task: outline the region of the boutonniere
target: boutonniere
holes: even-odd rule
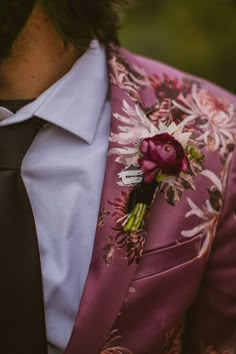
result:
[[[147,216],[158,193],[163,193],[165,198],[169,204],[174,205],[181,199],[184,190],[189,189],[195,189],[194,184],[194,177],[200,173],[203,169],[204,156],[197,146],[195,140],[191,138],[192,132],[184,129],[184,121],[177,125],[174,121],[169,124],[159,123],[158,127],[153,125],[138,106],[132,111],[130,106],[124,101],[124,111],[129,114],[129,120],[125,117],[118,114],[114,115],[119,121],[127,123],[126,125],[118,126],[118,133],[112,133],[111,138],[112,142],[118,143],[118,146],[114,147],[110,150],[110,154],[117,154],[115,161],[125,166],[118,175],[119,179],[118,184],[122,186],[129,186],[129,189],[123,190],[120,197],[109,203],[114,207],[113,217],[115,221],[115,226],[114,228],[117,232],[115,239],[116,246],[123,250],[125,256],[131,264],[134,261],[138,262],[143,251],[143,247],[146,235]]]
[[[183,133],[182,128],[173,123],[168,127],[160,123],[160,132],[156,135],[145,138],[139,142],[138,162],[137,171],[142,170],[142,181],[133,188],[129,196],[128,207],[129,212],[122,221],[122,228],[124,232],[137,232],[142,225],[144,217],[150,206],[157,192],[162,190],[166,184],[174,183],[178,179],[188,174],[192,176],[191,166],[191,162],[196,159],[199,163],[203,162],[203,154],[192,145],[188,143],[191,133]],[[186,189],[189,187],[186,183]]]

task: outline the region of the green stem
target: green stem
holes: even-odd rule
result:
[[[138,231],[142,224],[146,209],[147,209],[147,205],[142,203],[137,203],[127,219],[124,224],[123,230],[126,232],[134,232]]]

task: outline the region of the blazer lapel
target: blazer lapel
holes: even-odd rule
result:
[[[137,268],[137,262],[128,265],[128,260],[121,257],[121,251],[116,248],[109,247],[109,240],[116,234],[114,220],[113,216],[114,210],[110,202],[122,197],[122,196],[129,192],[129,187],[121,186],[116,183],[120,181],[117,174],[121,172],[121,165],[115,161],[114,155],[108,156],[100,208],[100,215],[96,234],[92,259],[83,294],[71,338],[64,354],[95,353],[99,353],[106,340],[119,313],[122,305],[127,295],[131,281]],[[134,106],[134,103],[126,92],[113,84],[111,84],[111,96],[112,110],[111,131],[116,131],[116,120],[113,113],[122,113],[123,100]],[[114,143],[110,142],[109,149],[116,147]],[[110,265],[107,264],[110,257]]]

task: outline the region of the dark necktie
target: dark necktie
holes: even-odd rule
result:
[[[7,354],[47,354],[47,348],[41,271],[37,238],[33,215],[31,207],[25,187],[21,175],[21,167],[22,161],[34,138],[39,130],[42,126],[42,120],[35,118],[30,119],[30,120],[17,124],[0,127],[0,248],[0,282],[1,286],[0,293],[0,353]]]

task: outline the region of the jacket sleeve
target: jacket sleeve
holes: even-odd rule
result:
[[[189,313],[186,327],[185,340],[185,348],[184,353],[189,354],[236,354],[236,153],[234,152],[227,183],[221,218],[217,228],[216,236],[213,245],[206,269],[199,292]]]

